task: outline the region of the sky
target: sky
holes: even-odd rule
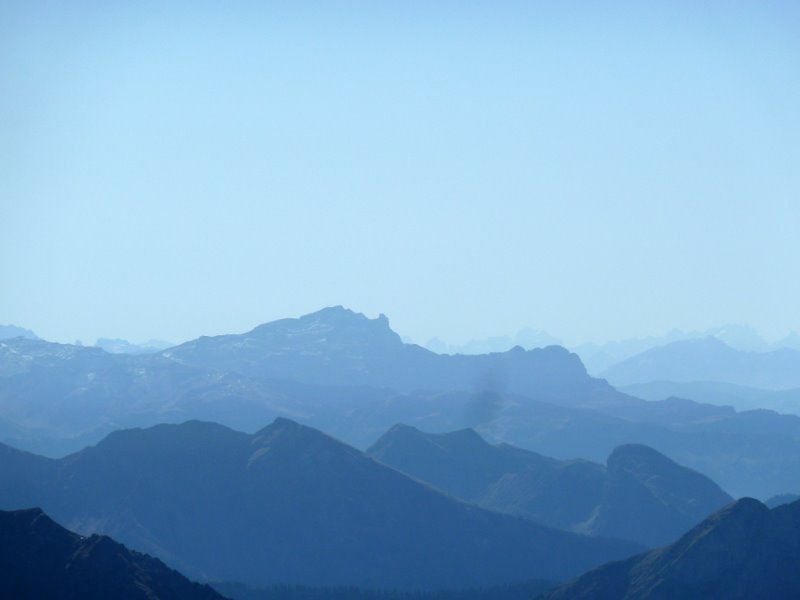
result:
[[[292,2],[28,2],[0,3],[0,322],[24,326],[53,341],[94,341],[98,336],[181,341],[203,335],[245,331],[260,323],[341,304],[372,317],[385,312],[397,332],[421,342],[436,336],[452,343],[534,327],[573,343],[659,334],[671,329],[699,330],[725,323],[748,323],[772,340],[800,327],[800,15],[798,2]]]

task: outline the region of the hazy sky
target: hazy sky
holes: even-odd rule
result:
[[[32,328],[48,340],[93,342],[97,336],[180,341],[204,334],[243,331],[266,321],[340,303],[372,316],[386,312],[396,330],[421,342],[436,335],[452,342],[534,326],[572,342],[610,339],[733,322],[750,323],[772,339],[800,325],[800,2],[366,2],[362,3],[112,2],[25,2],[0,3],[0,321]]]

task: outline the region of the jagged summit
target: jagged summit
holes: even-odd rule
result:
[[[439,355],[414,344],[405,344],[399,335],[391,329],[388,318],[383,314],[373,319],[339,305],[296,318],[283,319],[261,325],[248,333],[200,338],[165,351],[163,356],[182,364],[267,378],[300,381],[314,384],[368,386],[406,392],[455,390],[496,391],[498,386],[509,392],[573,403],[588,402],[611,395],[620,396],[604,382],[590,379],[577,355],[557,346],[527,351],[518,346],[506,352],[481,355]],[[490,390],[482,389],[488,385],[495,386]]]
[[[325,308],[298,318],[283,319],[258,326],[248,333],[242,335],[269,339],[282,338],[285,343],[292,345],[313,342],[345,341],[358,344],[382,343],[397,344],[403,343],[399,335],[391,329],[388,318],[383,314],[374,319],[370,319],[363,314],[339,305]]]

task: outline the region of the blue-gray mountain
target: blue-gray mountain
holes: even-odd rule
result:
[[[681,466],[646,446],[634,445],[619,446],[610,456],[606,466],[583,460],[560,461],[505,444],[490,445],[471,429],[444,434],[428,434],[408,426],[398,425],[385,434],[366,453],[384,463],[466,501],[495,510],[525,517],[544,524],[583,533],[627,539],[652,547],[671,542],[713,512],[730,502],[732,498],[705,476]]]
[[[491,441],[504,441],[558,458],[580,457],[602,462],[615,447],[632,442],[644,444],[714,479],[735,496],[752,495],[764,498],[798,488],[800,468],[800,418],[762,411],[738,413],[733,410],[684,401],[646,402],[621,393],[586,374],[576,356],[558,348],[476,356],[440,356],[416,346],[402,343],[384,319],[370,319],[341,308],[329,308],[307,316],[264,325],[246,334],[200,339],[156,355],[112,355],[100,349],[19,339],[0,341],[0,441],[50,456],[61,456],[95,442],[116,429],[201,418],[251,432],[255,424],[284,416],[321,429],[364,449],[395,423],[404,422],[438,433],[471,426]],[[423,388],[433,391],[403,391]]]
[[[615,385],[628,385],[655,382],[717,382],[749,387],[774,390],[800,388],[800,351],[787,348],[766,352],[747,352],[736,350],[718,339],[710,338],[680,341],[643,352],[605,370],[600,375]]]
[[[292,380],[325,385],[356,385],[392,389],[399,392],[465,390],[515,393],[567,405],[579,405],[605,401],[620,395],[604,381],[590,378],[578,357],[558,345],[526,351],[518,347],[508,352],[479,355],[438,355],[419,346],[403,343],[399,335],[392,331],[384,314],[374,320],[340,307],[332,307],[295,319],[285,319],[262,325],[244,334],[200,338],[165,351],[163,355],[184,365],[230,371],[253,376]]]
[[[672,545],[623,561],[605,565],[540,596],[539,600],[698,600],[716,598],[730,600],[748,600],[753,599],[788,600],[800,597],[800,502],[783,505],[771,510],[756,500],[744,498],[724,508],[701,523]]]
[[[132,551],[104,536],[81,537],[59,526],[38,508],[8,512],[0,511],[0,597],[16,600],[170,600],[223,600],[222,596],[209,587],[193,583],[155,558]]]
[[[710,381],[686,382],[655,381],[653,382],[620,386],[618,390],[636,397],[651,401],[659,401],[674,397],[720,406],[730,406],[739,411],[766,409],[786,414],[800,415],[800,388],[780,390],[767,390]]]
[[[110,535],[131,547],[152,554],[195,578],[251,584],[297,583],[326,586],[355,585],[372,588],[462,588],[538,578],[560,580],[608,560],[628,556],[642,548],[634,543],[581,536],[464,504],[410,478],[317,431],[282,418],[251,436],[215,424],[196,422],[116,432],[95,446],[58,461],[0,446],[0,509],[41,506],[61,524],[81,533],[99,532]]]

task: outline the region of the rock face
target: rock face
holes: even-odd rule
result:
[[[464,500],[495,510],[525,517],[550,526],[596,535],[628,539],[652,547],[671,542],[714,511],[733,500],[707,477],[679,465],[651,448],[634,444],[617,447],[609,458],[606,466],[582,460],[557,460],[505,444],[490,445],[471,429],[444,434],[428,434],[408,426],[398,425],[391,429],[366,452],[375,459]]]
[[[0,507],[42,506],[60,522],[81,533],[101,532],[156,556],[193,577],[261,585],[298,582],[307,585],[355,585],[372,588],[462,588],[538,578],[558,580],[614,558],[622,558],[642,549],[632,543],[585,537],[464,504],[410,478],[317,431],[283,418],[250,436],[219,425],[197,422],[115,432],[95,446],[60,460],[43,459],[5,447],[0,467]]]
[[[800,597],[800,503],[796,502],[770,510],[758,501],[745,498],[729,505],[704,521],[672,545],[623,561],[602,566],[550,592],[539,596],[540,600],[572,600],[585,599],[616,600],[664,600],[678,598],[691,600],[712,598],[739,599],[787,599]]]
[[[193,583],[155,558],[132,551],[104,536],[81,537],[59,526],[38,508],[8,512],[0,511],[0,596],[17,600],[31,600],[45,598],[52,600],[103,600],[111,598],[123,600],[222,600],[223,597],[207,586]]]

